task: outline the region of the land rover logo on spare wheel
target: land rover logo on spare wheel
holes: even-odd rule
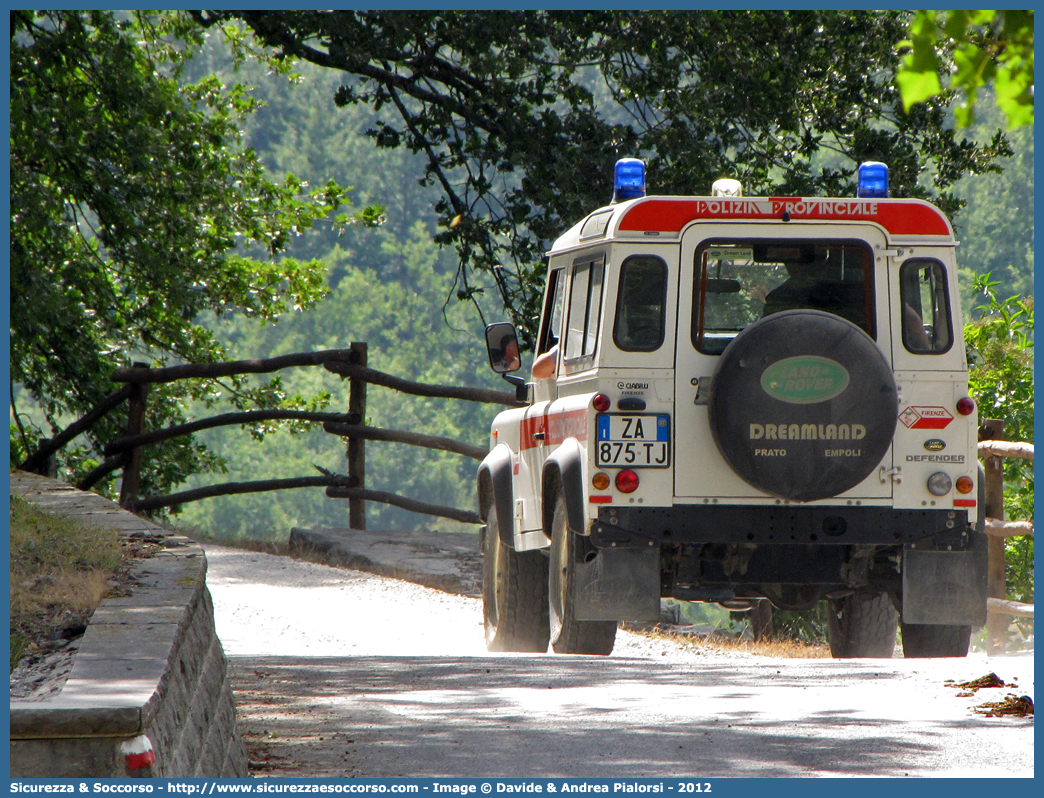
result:
[[[769,366],[762,374],[761,385],[764,391],[775,399],[792,404],[808,404],[826,401],[843,393],[850,381],[850,374],[841,364],[824,357],[809,355],[801,355],[783,359]]]

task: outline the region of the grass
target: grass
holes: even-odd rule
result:
[[[759,640],[752,639],[723,632],[700,636],[673,633],[664,629],[658,628],[643,630],[625,625],[628,630],[654,639],[667,640],[695,651],[707,651],[740,652],[775,658],[830,658],[830,649],[824,642],[812,642],[776,636]]]
[[[10,550],[11,670],[27,654],[46,649],[51,642],[74,637],[84,629],[89,618],[110,588],[109,580],[122,563],[123,553],[116,531],[87,526],[39,511],[17,496],[11,496],[10,529]]]
[[[725,651],[738,651],[773,658],[830,658],[830,648],[825,643],[810,643],[799,640],[780,638],[769,638],[760,640],[715,638],[690,642],[689,645],[696,648]]]

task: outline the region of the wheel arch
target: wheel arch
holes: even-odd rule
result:
[[[477,481],[479,516],[484,522],[488,519],[491,509],[496,515],[497,525],[501,541],[510,548],[514,548],[514,528],[512,508],[513,492],[513,457],[509,448],[504,444],[500,444],[490,451],[478,466]]]
[[[543,530],[550,540],[550,533],[554,511],[554,500],[560,490],[565,500],[567,523],[570,530],[577,534],[585,534],[584,490],[583,481],[583,457],[581,448],[575,438],[568,438],[546,459],[542,472],[541,486]]]

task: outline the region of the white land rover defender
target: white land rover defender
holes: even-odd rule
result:
[[[986,623],[986,552],[975,404],[969,396],[951,224],[936,207],[918,199],[887,199],[887,167],[874,161],[860,166],[857,198],[747,198],[735,180],[717,181],[710,197],[645,196],[643,162],[626,158],[617,164],[614,203],[592,213],[558,239],[551,250],[532,382],[509,376],[528,406],[501,412],[492,423],[491,450],[478,469],[478,501],[483,533],[485,626],[488,649],[593,654],[611,653],[618,621],[657,620],[662,597],[740,605],[765,598],[782,609],[806,609],[825,599],[829,604],[828,640],[834,657],[891,657],[900,620],[904,656],[965,656],[972,626]],[[492,366],[501,374],[519,369],[514,327],[499,322],[485,332]]]

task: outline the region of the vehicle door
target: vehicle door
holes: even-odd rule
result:
[[[557,396],[556,380],[553,376],[545,379],[534,379],[533,391],[534,403],[525,410],[520,432],[520,463],[515,512],[521,531],[531,531],[542,527],[540,508],[540,482],[542,465],[546,455],[546,408]],[[535,358],[543,355],[559,346],[563,328],[567,287],[568,261],[557,257],[551,261],[540,326],[537,337]]]
[[[954,479],[964,474],[977,480],[977,459],[974,454],[977,438],[977,421],[975,415],[963,416],[956,411],[958,401],[968,395],[967,360],[958,311],[953,306],[958,299],[952,248],[898,248],[890,258],[889,279],[894,311],[891,319],[893,357],[897,381],[901,388],[902,405],[896,432],[896,452],[903,478],[896,490],[896,505],[917,507],[924,498],[924,483],[934,471],[944,470]],[[970,502],[974,496],[953,496]]]
[[[549,285],[548,296],[552,304],[544,310],[548,328],[541,330],[539,348],[549,352],[558,345],[559,355],[556,377],[546,380],[536,380],[534,405],[527,409],[522,428],[521,455],[528,472],[530,498],[522,509],[523,531],[541,528],[542,522],[541,484],[543,463],[558,442],[549,440],[548,407],[558,397],[557,380],[567,374],[572,374],[593,367],[601,318],[604,292],[605,250],[601,249],[573,254],[567,266],[553,271],[554,286]],[[541,383],[548,383],[546,393]]]
[[[712,503],[719,499],[759,501],[770,498],[734,472],[720,451],[710,426],[707,401],[722,352],[738,334],[765,315],[785,308],[781,303],[787,289],[775,291],[791,279],[785,261],[789,251],[808,247],[814,259],[817,248],[807,242],[834,241],[835,262],[861,263],[861,269],[838,273],[834,294],[839,298],[852,293],[849,311],[824,307],[815,308],[845,316],[868,332],[886,358],[891,354],[890,331],[887,298],[887,258],[880,254],[886,244],[883,233],[875,226],[804,224],[794,222],[786,226],[751,223],[698,223],[689,227],[682,237],[675,380],[676,434],[675,496]],[[876,471],[842,496],[881,498],[891,495],[891,481],[883,481]],[[892,467],[890,448],[881,466]]]

